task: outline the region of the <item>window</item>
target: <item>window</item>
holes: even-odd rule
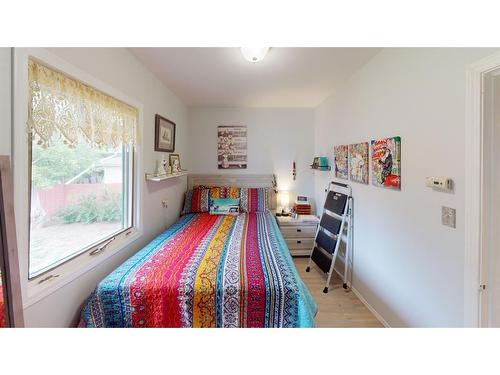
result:
[[[120,101],[35,61],[29,60],[29,105],[28,128],[30,136],[30,180],[31,186],[30,209],[29,277],[33,278],[85,252],[96,254],[119,235],[129,230],[133,225],[133,155],[137,116],[137,110]]]

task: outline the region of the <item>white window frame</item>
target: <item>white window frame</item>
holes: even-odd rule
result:
[[[91,270],[114,255],[130,246],[141,237],[143,229],[141,210],[142,182],[141,177],[143,173],[141,154],[141,147],[143,116],[143,105],[138,101],[124,94],[118,90],[99,80],[43,48],[14,48],[13,55],[13,113],[12,146],[14,186],[14,205],[15,209],[19,254],[19,261],[24,308],[34,304],[85,273]],[[26,130],[28,99],[28,61],[30,57],[34,58],[53,68],[62,72],[138,109],[138,141],[133,151],[132,194],[133,204],[132,221],[132,228],[119,234],[115,238],[104,250],[94,255],[88,254],[100,246],[94,247],[79,255],[34,278],[29,279],[29,253],[30,211],[29,202],[30,190],[29,153],[30,147],[28,134]]]
[[[128,199],[122,201],[124,216],[127,216],[126,223],[126,227],[109,234],[94,243],[88,244],[78,249],[74,249],[72,253],[68,254],[49,265],[44,267],[36,272],[32,275],[30,271],[31,262],[29,257],[28,269],[29,273],[29,280],[38,278],[43,279],[50,276],[49,274],[53,272],[56,268],[78,256],[82,255],[88,252],[92,252],[92,255],[105,251],[110,244],[124,232],[129,236],[134,228],[134,217],[133,213],[134,205],[134,184],[135,172],[133,163],[134,157],[134,147],[126,152],[126,161],[122,166],[127,169],[127,174],[122,183],[127,192],[123,197]],[[29,179],[33,177],[33,161],[32,157],[33,147],[32,142],[28,142],[28,147],[30,154],[28,161],[29,167]],[[29,191],[33,191],[32,181],[29,181],[30,186]],[[31,241],[31,229],[29,233],[29,241]],[[31,199],[28,200],[30,207],[31,205]]]

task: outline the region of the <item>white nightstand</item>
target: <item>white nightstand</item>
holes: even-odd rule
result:
[[[276,218],[283,236],[292,256],[309,256],[313,246],[314,238],[316,234],[319,219],[313,215],[300,215],[296,218],[288,216],[277,216]]]

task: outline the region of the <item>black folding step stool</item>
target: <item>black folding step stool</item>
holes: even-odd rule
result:
[[[343,282],[343,288],[347,290],[350,286],[348,279],[350,265],[350,254],[352,254],[352,230],[353,222],[352,217],[353,205],[352,190],[349,185],[332,181],[328,185],[326,198],[322,216],[318,227],[306,272],[310,271],[311,262],[313,262],[324,272],[328,275],[325,288],[323,292],[328,293],[329,286],[332,275],[339,250],[340,242],[343,241],[346,245],[345,250]]]

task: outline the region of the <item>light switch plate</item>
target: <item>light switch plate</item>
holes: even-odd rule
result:
[[[448,207],[442,206],[442,225],[448,226],[452,228],[456,228],[456,209]]]

